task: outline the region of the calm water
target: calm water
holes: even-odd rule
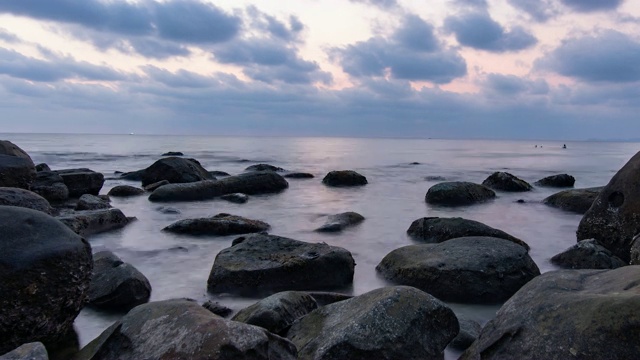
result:
[[[530,182],[552,174],[567,172],[577,178],[576,187],[604,186],[616,171],[640,148],[638,143],[569,142],[565,151],[559,142],[455,140],[356,139],[338,138],[249,138],[117,135],[39,135],[5,134],[1,137],[12,141],[28,152],[36,163],[45,162],[53,169],[87,167],[111,177],[114,171],[131,171],[146,167],[161,157],[162,152],[179,151],[199,160],[207,170],[220,170],[236,174],[252,163],[265,162],[290,170],[314,173],[317,178],[309,180],[289,180],[290,188],[281,194],[252,197],[248,203],[239,205],[217,200],[169,204],[182,212],[178,215],[163,214],[156,210],[161,205],[149,202],[145,196],[112,200],[113,206],[140,220],[123,229],[89,238],[94,251],[109,249],[136,267],[149,278],[153,288],[152,301],[186,296],[202,302],[210,298],[238,310],[257,300],[214,296],[206,293],[206,282],[216,254],[230,245],[234,237],[196,238],[165,233],[160,229],[176,220],[189,217],[203,217],[225,212],[263,220],[273,225],[270,233],[311,242],[324,242],[351,250],[357,264],[352,293],[360,294],[388,284],[376,276],[375,267],[385,255],[396,248],[414,243],[405,233],[413,220],[426,216],[459,216],[483,222],[525,240],[531,247],[530,254],[543,272],[554,270],[548,258],[575,243],[575,232],[581,216],[564,212],[542,205],[540,201],[557,190],[539,188],[527,193],[500,193],[495,201],[474,206],[455,208],[432,207],[424,202],[425,192],[436,182],[424,180],[426,176],[440,176],[448,180],[482,181],[494,171],[508,171]],[[323,215],[354,210],[365,216],[367,220],[359,226],[339,234],[319,234],[311,231],[324,222]],[[85,309],[75,321],[83,345],[95,337],[119,317]],[[368,177],[369,185],[360,188],[338,189],[322,186],[321,179],[329,170],[353,169]],[[498,307],[450,304],[457,311],[484,323],[492,317]],[[119,184],[140,184],[119,180],[106,180],[102,193]],[[447,358],[455,357],[455,353],[447,352]],[[527,200],[525,204],[515,203],[519,199]],[[169,250],[179,246],[187,250]]]

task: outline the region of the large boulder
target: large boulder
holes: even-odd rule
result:
[[[636,359],[640,353],[640,289],[640,266],[628,266],[612,270],[564,270],[545,273],[527,284],[502,306],[493,320],[485,325],[477,341],[461,356],[461,360],[498,359],[508,359],[515,358],[523,360],[556,359]]]
[[[201,166],[199,162],[194,159],[189,159],[178,157],[168,157],[159,160],[144,170],[141,177],[143,187],[163,180],[167,180],[171,183],[190,183],[204,180],[215,179]]]
[[[627,265],[624,261],[613,255],[610,251],[603,247],[594,239],[587,239],[579,242],[570,248],[552,257],[550,261],[554,264],[564,268],[575,269],[613,269]]]
[[[150,201],[164,202],[175,201],[187,201],[212,199],[223,195],[235,193],[242,193],[251,195],[260,194],[276,193],[288,188],[288,182],[280,175],[274,172],[258,172],[256,171],[228,177],[217,181],[202,181],[184,184],[171,184],[163,186],[155,190],[149,197]]]
[[[477,221],[457,217],[451,218],[429,217],[424,217],[413,221],[406,233],[412,238],[418,241],[429,243],[439,243],[456,238],[474,236],[481,236],[499,238],[507,240],[522,246],[529,251],[529,245],[523,241],[503,231],[494,228]]]
[[[69,191],[62,177],[55,172],[49,171],[38,171],[35,180],[31,186],[31,191],[35,192],[49,201],[54,202],[61,202],[67,200],[69,197]]]
[[[58,219],[76,233],[85,236],[99,233],[121,228],[125,226],[129,223],[129,219],[124,215],[120,209],[112,208],[107,209],[80,211],[62,216],[58,217]]]
[[[104,175],[86,168],[80,168],[78,169],[69,169],[54,171],[61,176],[69,191],[69,197],[77,198],[84,194],[98,195],[104,183]]]
[[[360,224],[360,223],[366,219],[361,215],[355,212],[347,212],[328,216],[327,221],[322,226],[314,231],[321,232],[338,232],[350,227]]]
[[[452,310],[444,304],[428,294],[414,288],[400,286],[377,289],[351,299],[324,306],[312,312],[292,325],[286,336],[297,346],[299,359],[329,360],[346,359],[354,360],[391,359],[442,359],[445,347],[458,334],[458,322]]]
[[[119,179],[133,181],[142,181],[143,176],[146,170],[147,169],[141,169],[139,170],[122,173],[120,174]]]
[[[245,169],[245,171],[269,171],[280,172],[285,171],[284,169],[279,167],[268,164],[256,164],[250,166]]]
[[[331,171],[324,177],[322,181],[325,185],[330,186],[338,187],[347,186],[360,186],[368,184],[367,178],[364,176],[352,170],[340,170],[338,171]]]
[[[269,294],[289,290],[318,290],[344,287],[351,284],[353,279],[355,263],[349,251],[339,247],[330,246],[324,243],[309,243],[272,235],[252,234],[235,240],[234,245],[219,252],[215,259],[208,281],[208,290],[213,293],[226,293],[254,295],[259,292]]]
[[[86,210],[90,210],[107,209],[112,207],[109,202],[98,196],[93,195],[89,194],[83,194],[78,200],[74,209],[78,211]]]
[[[545,187],[573,187],[575,183],[575,179],[573,176],[566,174],[560,174],[556,175],[548,176],[533,183],[538,186]]]
[[[54,210],[46,199],[35,193],[21,188],[5,187],[0,187],[0,205],[5,206],[13,206],[27,208],[43,212],[47,214],[53,214]]]
[[[449,345],[452,348],[463,351],[467,349],[478,337],[480,333],[482,328],[479,323],[473,320],[466,318],[458,316],[458,319],[460,330],[457,336],[453,339]]]
[[[506,300],[525,284],[541,272],[528,254],[525,248],[503,239],[487,237],[465,237],[450,240],[437,244],[426,244],[406,246],[395,250],[385,256],[376,269],[383,277],[397,284],[413,286],[432,294],[442,300],[465,303],[496,303]]]
[[[47,351],[45,347],[42,343],[38,342],[31,342],[23,345],[17,348],[10,352],[0,356],[0,360],[47,360],[49,359]]]
[[[530,191],[533,187],[525,181],[507,172],[495,172],[483,181],[482,185],[486,186],[495,190],[498,190],[512,192],[517,192]]]
[[[564,210],[581,214],[585,214],[589,209],[604,187],[594,187],[592,188],[574,189],[561,191],[548,197],[543,200],[544,204]]]
[[[264,360],[296,360],[296,348],[289,341],[258,327],[224,319],[203,308],[194,301],[183,299],[174,299],[144,304],[132,309],[129,313],[106,330],[97,338],[90,343],[76,356],[74,360],[164,359],[201,359],[222,360],[241,359]]]
[[[35,166],[29,155],[16,145],[9,141],[4,140],[0,140],[0,187],[15,187],[29,189],[35,178],[36,174]]]
[[[640,151],[622,168],[614,176],[600,193],[590,208],[581,219],[577,232],[577,239],[581,240],[593,238],[615,255],[627,262],[630,260],[630,251],[634,236],[639,233],[640,225]]]
[[[469,205],[489,200],[495,198],[496,195],[494,191],[482,185],[468,182],[443,182],[432,186],[426,194],[425,201],[430,204],[439,205],[452,206]]]
[[[42,212],[18,207],[0,206],[0,225],[2,229],[0,240],[0,306],[0,355],[8,352],[25,343],[39,341],[45,344],[51,344],[56,342],[71,329],[74,320],[86,302],[92,266],[91,248],[89,244],[58,221]]]
[[[111,189],[108,193],[109,196],[118,197],[127,197],[141,195],[146,191],[140,188],[128,185],[118,185]]]
[[[249,219],[243,217],[224,213],[220,213],[212,217],[180,220],[164,228],[163,230],[174,233],[194,235],[204,235],[223,236],[252,233],[265,231],[269,229],[270,225],[262,221]]]

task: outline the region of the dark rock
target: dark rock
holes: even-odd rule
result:
[[[554,175],[546,177],[535,182],[534,184],[538,186],[547,187],[573,187],[575,183],[575,179],[573,176],[566,174],[557,174],[559,175]]]
[[[230,174],[226,172],[222,171],[208,171],[209,174],[213,177],[223,177],[230,176]]]
[[[385,278],[398,284],[414,286],[445,301],[468,303],[495,303],[506,300],[525,284],[541,272],[527,253],[526,249],[507,240],[488,237],[465,237],[450,240],[437,244],[428,244],[407,246],[394,250],[386,256],[376,268]]]
[[[594,188],[575,189],[567,190],[559,192],[548,197],[543,200],[544,204],[567,211],[583,214],[587,212],[604,187],[592,187]]]
[[[332,186],[360,186],[368,184],[366,177],[354,171],[350,170],[342,170],[340,171],[331,171],[324,177],[322,181],[325,185]]]
[[[419,162],[412,162],[408,165],[421,165],[421,163]]]
[[[307,292],[310,296],[314,298],[318,306],[323,306],[352,298],[354,296],[338,293],[332,292],[310,291],[312,292]]]
[[[286,336],[297,346],[299,359],[331,360],[336,359],[364,360],[377,359],[442,359],[445,346],[458,334],[458,322],[452,310],[444,304],[428,294],[414,288],[400,286],[377,289],[354,298],[318,308],[292,325]]]
[[[144,187],[144,190],[151,192],[155,191],[156,189],[162,186],[170,184],[171,183],[167,180],[163,180],[152,184],[150,184]]]
[[[240,193],[232,193],[234,194],[229,194],[221,196],[220,198],[227,201],[234,203],[240,204],[245,203],[247,202],[249,198],[248,195]]]
[[[138,181],[142,181],[143,174],[145,173],[146,169],[142,169],[135,171],[122,173],[119,178],[123,180]]]
[[[253,294],[260,293],[275,293],[288,290],[317,290],[337,288],[341,288],[352,283],[355,263],[351,255],[347,250],[322,243],[314,244],[271,235],[255,234],[244,236],[241,241],[234,241],[235,245],[229,248],[223,249],[216,257],[208,281],[208,290],[213,293]]]
[[[469,205],[489,200],[495,198],[496,195],[494,191],[482,185],[468,182],[443,182],[432,186],[428,191],[425,197],[425,201],[430,204],[452,206]]]
[[[446,178],[442,176],[426,176],[424,179],[428,181],[446,181]]]
[[[83,194],[79,199],[76,205],[75,210],[79,211],[86,210],[94,210],[105,209],[112,208],[108,201],[106,201],[101,198],[100,197],[88,194]]]
[[[24,189],[11,187],[0,187],[0,206],[10,206],[27,208],[43,212],[50,215],[54,213],[54,210],[46,199],[35,193]]]
[[[15,187],[29,189],[35,178],[36,174],[35,166],[29,156],[10,142],[0,140],[0,187]],[[15,147],[18,150],[7,149],[8,144]]]
[[[69,191],[62,177],[57,173],[49,171],[39,171],[36,175],[35,181],[31,184],[31,191],[35,192],[49,201],[56,202],[61,202],[67,200],[69,197]]]
[[[210,300],[207,300],[202,306],[209,311],[216,315],[223,317],[228,317],[233,311],[233,310],[217,302],[214,302]]]
[[[439,243],[456,238],[474,236],[481,236],[499,238],[507,240],[522,246],[529,251],[530,246],[523,241],[513,236],[502,231],[476,221],[457,217],[453,218],[425,217],[413,222],[406,233],[415,240],[430,243]]]
[[[85,236],[121,228],[125,226],[129,223],[129,219],[124,215],[120,209],[111,208],[107,209],[80,211],[75,213],[58,217],[58,219],[76,233]]]
[[[290,328],[293,322],[306,315],[318,307],[315,301],[311,296],[304,292],[289,291],[274,294],[246,308],[239,311],[232,319],[232,320],[253,325],[259,326],[275,334],[281,334]]]
[[[501,307],[495,318],[484,326],[478,339],[459,359],[466,360],[518,358],[522,360],[557,359],[636,359],[640,353],[640,344],[637,340],[640,333],[640,282],[640,266],[627,266],[613,270],[566,270],[547,272],[528,283]]]
[[[186,219],[178,221],[164,228],[163,231],[181,234],[198,235],[205,235],[222,236],[251,233],[265,231],[269,229],[270,225],[262,221],[249,219],[243,217],[222,213],[209,218]]]
[[[183,156],[185,155],[181,152],[177,152],[171,151],[169,152],[164,153],[160,156]]]
[[[285,178],[302,179],[309,179],[314,178],[314,175],[309,173],[297,172],[292,172],[294,173],[289,173],[284,175]]]
[[[466,318],[458,317],[458,321],[460,329],[459,333],[451,342],[449,346],[455,349],[462,351],[466,350],[478,337],[481,331],[482,327],[475,321]]]
[[[353,212],[347,212],[334,215],[330,215],[324,225],[314,231],[321,232],[338,232],[343,230],[346,228],[354,226],[360,223],[366,219],[363,216],[357,213]]]
[[[23,345],[10,352],[0,356],[0,360],[49,360],[48,354],[46,349],[42,343],[38,342],[31,342]]]
[[[36,164],[35,168],[37,172],[45,171],[47,172],[51,172],[51,170],[49,166],[46,163]]]
[[[594,239],[591,239],[582,241],[561,253],[556,255],[551,258],[551,262],[562,267],[572,269],[613,269],[627,265],[624,261],[613,255],[610,251],[603,247]]]
[[[245,169],[245,171],[270,171],[279,172],[286,171],[282,168],[278,167],[268,164],[256,164],[250,166]]]
[[[179,214],[182,212],[179,210],[171,207],[161,206],[159,207],[157,207],[156,210],[162,213],[167,214]]]
[[[110,251],[102,251],[93,255],[94,266],[89,291],[89,304],[97,308],[117,310],[129,310],[138,305],[148,302],[151,294],[151,286],[147,278],[134,267],[132,265],[125,263],[118,257]]]
[[[149,197],[149,201],[187,201],[212,199],[224,195],[234,193],[244,193],[249,195],[273,193],[276,193],[288,188],[288,182],[280,175],[274,172],[251,172],[243,174],[229,177],[216,181],[204,181],[186,184],[172,184],[163,186],[155,190]]]
[[[6,353],[25,343],[39,341],[47,345],[55,342],[72,327],[73,322],[85,303],[91,274],[92,264],[91,249],[89,244],[58,221],[42,212],[18,207],[0,206],[0,222],[2,229],[2,235],[0,243],[0,318],[0,354]]]
[[[111,189],[108,193],[109,196],[118,197],[126,197],[135,196],[139,195],[144,194],[144,190],[139,188],[127,185],[118,185]]]
[[[142,174],[142,186],[146,186],[164,180],[166,180],[173,184],[178,183],[190,183],[205,180],[215,180],[200,164],[196,159],[187,159],[179,157],[168,157],[157,161],[146,169]]]
[[[98,195],[104,183],[104,178],[103,174],[84,168],[78,169],[67,169],[54,171],[63,178],[63,180],[69,191],[69,197],[77,198],[84,194]]]
[[[517,192],[530,191],[533,187],[525,181],[509,173],[505,172],[495,172],[483,181],[482,185],[486,186],[495,190],[499,190],[511,192]]]
[[[523,204],[527,202],[523,199],[519,199],[515,202],[521,204]]]
[[[76,360],[157,359],[241,359],[268,360],[272,359],[291,360],[297,359],[295,346],[288,341],[261,328],[233,321],[226,320],[213,314],[193,301],[181,299],[147,303],[136,307],[85,347],[77,356]]]

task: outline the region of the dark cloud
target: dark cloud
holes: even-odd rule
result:
[[[170,87],[179,88],[205,88],[219,85],[219,81],[214,77],[205,76],[181,69],[174,73],[164,69],[149,65],[142,67],[142,70],[153,80]]]
[[[135,52],[147,58],[164,59],[176,56],[188,56],[192,53],[188,48],[182,45],[165,41],[161,41],[151,38],[135,38],[128,41],[128,43]],[[122,42],[118,48],[125,52],[128,52],[126,48],[126,42]]]
[[[348,0],[355,3],[359,3],[376,6],[385,9],[393,8],[398,6],[398,4],[397,0]]]
[[[486,0],[453,0],[453,3],[458,6],[463,8],[480,9],[486,9],[488,8],[488,4]]]
[[[21,41],[16,35],[10,32],[3,28],[0,28],[0,40],[5,42],[14,44],[16,43],[20,43]]]
[[[544,22],[558,15],[560,13],[556,7],[556,3],[552,0],[508,0],[509,4],[518,9],[524,12],[536,21],[540,22]]]
[[[621,5],[625,0],[560,0],[563,4],[577,11],[582,12],[590,12],[606,10],[611,10],[615,9]]]
[[[404,47],[418,51],[434,51],[438,49],[440,45],[438,40],[435,35],[433,26],[415,15],[407,15],[403,20],[402,24],[399,29],[397,29],[393,36],[394,40]]]
[[[505,52],[522,50],[531,47],[537,43],[537,39],[530,33],[518,26],[512,28],[508,31],[501,25],[492,19],[487,12],[479,11],[481,12],[472,12],[457,16],[452,16],[445,19],[445,30],[453,32],[458,42],[462,45],[482,50],[494,52]]]
[[[494,93],[507,96],[513,96],[525,93],[527,94],[542,95],[549,93],[549,85],[544,79],[530,80],[513,75],[506,75],[494,73],[486,75],[484,83],[485,87]]]
[[[620,83],[640,81],[640,43],[626,35],[612,30],[608,30],[597,34],[568,39],[564,40],[560,46],[535,63],[537,68],[550,70],[565,76],[571,77],[590,82],[616,82]]]
[[[261,31],[263,31],[276,38],[289,42],[298,40],[301,33],[304,28],[304,24],[295,16],[291,15],[286,23],[272,16],[262,12],[254,6],[249,6],[247,9],[247,13],[252,21],[252,28]]]

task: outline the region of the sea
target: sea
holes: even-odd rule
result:
[[[162,204],[149,202],[146,196],[112,199],[112,205],[138,220],[122,229],[88,237],[94,252],[108,249],[141,271],[152,284],[152,301],[174,298],[192,298],[202,303],[207,300],[217,301],[235,310],[239,310],[259,300],[210,294],[206,290],[207,279],[216,254],[229,246],[236,236],[218,237],[192,237],[163,232],[162,228],[180,219],[211,216],[222,212],[267,221],[272,227],[269,233],[309,242],[323,242],[348,249],[356,261],[355,275],[352,287],[341,290],[355,296],[390,284],[376,274],[375,268],[385,255],[397,248],[416,243],[405,232],[414,220],[428,216],[469,218],[505,231],[527,242],[531,246],[530,254],[542,272],[556,270],[548,259],[576,243],[576,230],[582,215],[566,212],[544,205],[541,200],[560,190],[535,187],[533,191],[521,193],[498,192],[496,200],[471,206],[455,207],[437,207],[425,203],[425,194],[430,187],[441,181],[468,181],[480,183],[494,171],[507,171],[531,183],[548,175],[567,173],[576,177],[576,188],[606,185],[614,174],[640,149],[640,143],[610,142],[567,142],[532,140],[525,141],[292,137],[254,137],[32,134],[2,134],[0,138],[12,141],[30,154],[35,163],[47,163],[52,169],[87,168],[104,173],[106,180],[101,193],[105,194],[114,186],[124,184],[140,186],[140,183],[117,179],[116,171],[126,172],[146,168],[169,151],[181,151],[187,157],[197,159],[206,169],[238,174],[251,164],[267,163],[292,171],[308,172],[315,175],[314,179],[289,179],[289,189],[277,194],[254,196],[245,204],[236,204],[216,199],[203,201],[168,203],[181,214],[166,214],[157,210]],[[74,322],[82,345],[89,343],[122,315],[85,308]],[[323,224],[327,215],[353,210],[367,218],[360,225],[337,234],[316,233],[312,230]],[[353,169],[367,177],[369,185],[353,188],[329,188],[320,181],[330,170]],[[484,324],[494,316],[500,305],[449,304],[455,312]],[[447,349],[445,358],[454,359],[459,353]]]

